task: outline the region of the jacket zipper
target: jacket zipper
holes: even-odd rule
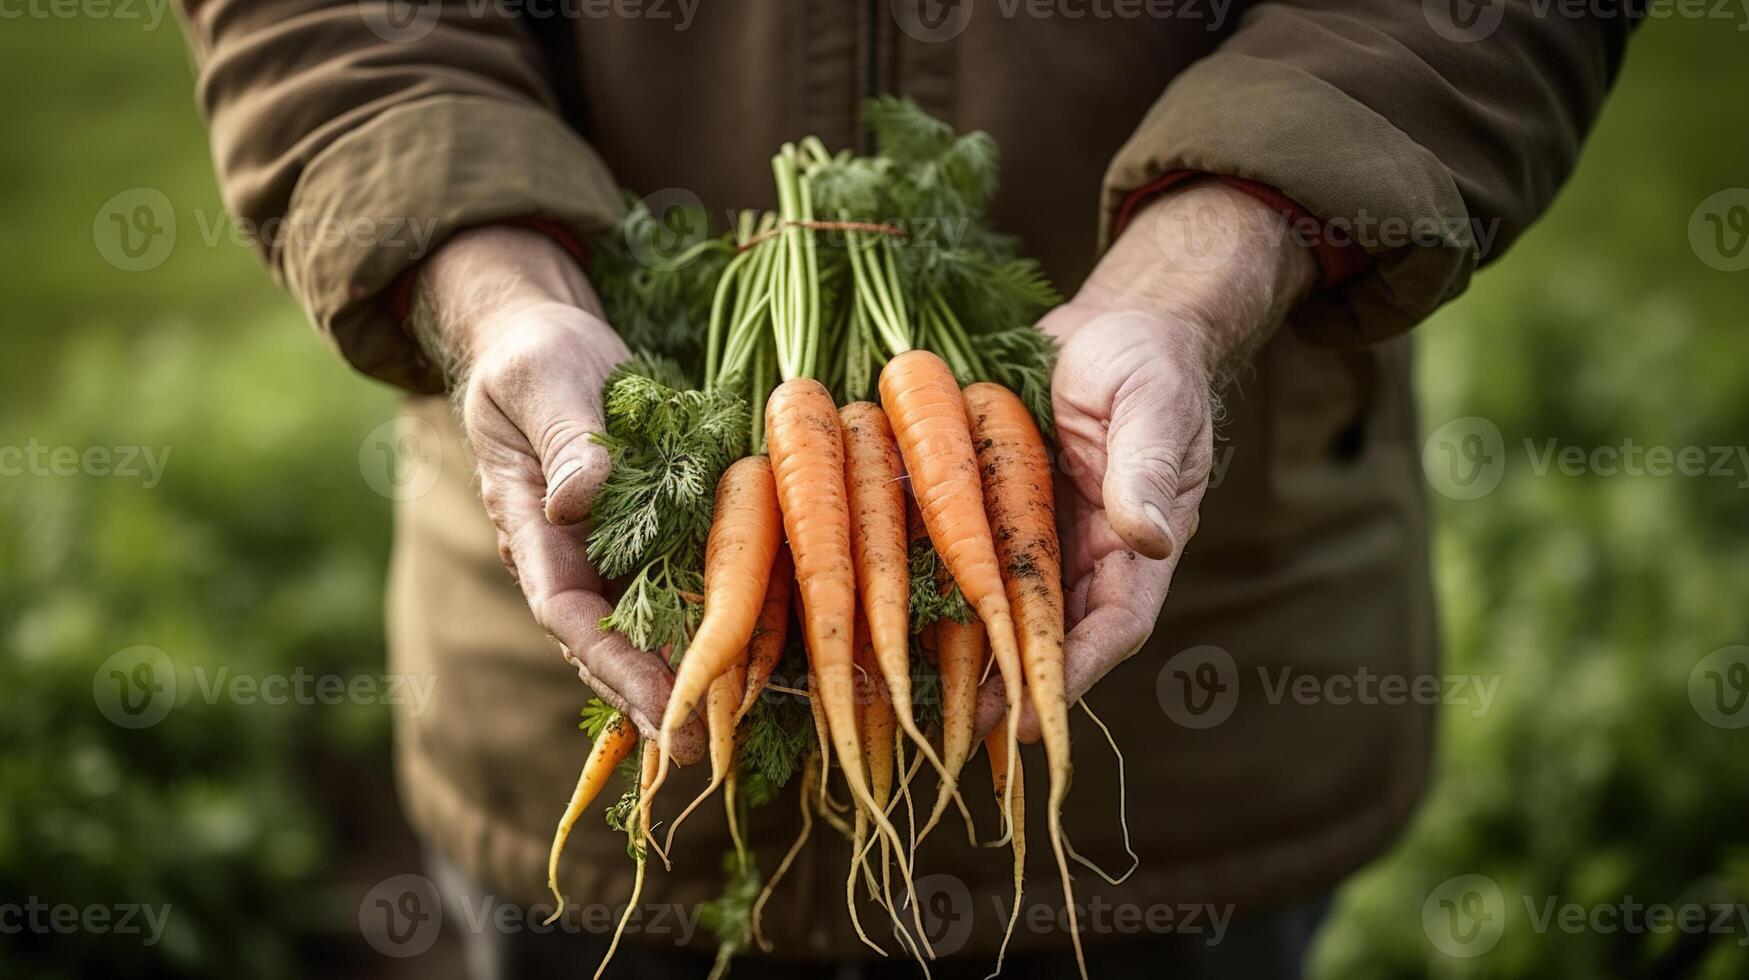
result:
[[[881,0],[867,0],[865,7],[867,18],[867,49],[867,71],[865,81],[865,96],[872,97],[881,94],[880,67],[881,46],[880,41],[880,19],[882,10],[885,5]]]
[[[863,99],[859,99],[855,109],[860,118],[861,103],[866,99],[882,94],[881,73],[881,18],[889,0],[865,0],[864,46],[863,50],[865,70],[862,86]],[[865,127],[859,125],[856,130],[864,152],[871,154],[878,151],[873,134]]]

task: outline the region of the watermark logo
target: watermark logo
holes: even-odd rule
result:
[[[163,650],[146,644],[123,649],[107,657],[94,672],[92,684],[93,698],[101,714],[112,723],[125,729],[141,729],[153,726],[164,720],[177,702],[177,678],[173,663]]]
[[[915,880],[915,893],[922,925],[931,947],[938,956],[950,956],[964,948],[972,932],[974,915],[973,900],[966,882],[953,875],[938,872]],[[908,931],[916,928],[910,917],[904,915],[901,919]]]
[[[1422,0],[1424,18],[1436,33],[1448,40],[1459,43],[1470,43],[1482,40],[1492,35],[1504,20],[1505,0]]]
[[[1688,691],[1691,706],[1704,721],[1718,728],[1732,730],[1749,727],[1749,646],[1728,646],[1714,651],[1700,661],[1690,673]]]
[[[93,241],[100,256],[113,267],[125,272],[149,271],[163,264],[172,252],[176,237],[176,215],[169,199],[163,192],[154,188],[138,187],[119,192],[106,201],[98,210],[92,225]]]
[[[1489,952],[1499,941],[1505,926],[1505,899],[1498,885],[1485,875],[1466,874],[1448,879],[1435,888],[1424,902],[1422,913],[1424,933],[1436,949],[1453,958],[1473,958]]]
[[[1719,271],[1734,272],[1749,269],[1749,188],[1730,188],[1713,194],[1701,202],[1691,214],[1687,228],[1690,245],[1697,257],[1708,266]]]
[[[365,482],[373,491],[386,498],[399,501],[417,499],[434,489],[441,474],[443,452],[441,435],[435,425],[424,418],[404,416],[383,422],[370,430],[359,445],[358,458],[359,470]]]
[[[369,890],[359,904],[357,920],[361,933],[372,948],[383,955],[396,958],[405,958],[420,955],[432,947],[441,932],[443,915],[442,903],[435,884],[423,875],[408,873],[387,878]]]
[[[1230,198],[1214,197],[1190,208],[1169,208],[1153,212],[1153,233],[1156,244],[1169,264],[1185,272],[1204,273],[1215,271],[1227,265],[1236,253],[1242,236],[1233,232],[1248,218]]]
[[[422,39],[434,29],[440,17],[440,4],[429,0],[359,0],[359,12],[367,27],[379,37],[392,43],[411,43]]]
[[[891,11],[900,30],[913,39],[926,43],[937,43],[951,40],[959,36],[969,24],[973,11],[973,0],[891,0]]]
[[[1486,496],[1496,488],[1504,475],[1506,458],[1503,436],[1498,427],[1488,419],[1472,416],[1451,420],[1434,430],[1424,443],[1422,457],[1423,469],[1429,483],[1439,492],[1454,499],[1471,500]]]
[[[646,266],[659,269],[671,268],[684,259],[688,251],[708,238],[710,234],[708,217],[701,199],[693,192],[684,188],[672,187],[659,190],[643,198],[638,204],[650,214],[655,223],[653,234],[628,236],[626,244],[633,257]]]
[[[1236,707],[1239,695],[1239,672],[1234,658],[1224,649],[1210,644],[1184,650],[1172,657],[1162,668],[1156,680],[1156,694],[1163,711],[1175,722],[1185,728],[1201,730],[1215,727],[1229,718]]]

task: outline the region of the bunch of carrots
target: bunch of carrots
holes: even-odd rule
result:
[[[720,787],[736,849],[728,864],[743,906],[718,908],[721,971],[734,951],[759,937],[759,913],[820,816],[854,841],[844,892],[858,936],[885,954],[855,919],[858,876],[891,917],[895,935],[921,963],[933,958],[912,891],[914,847],[956,803],[976,841],[957,780],[973,752],[978,685],[992,667],[1002,676],[1008,712],[985,740],[1001,815],[999,842],[1012,845],[1016,914],[1025,855],[1023,777],[1017,738],[1023,703],[1036,713],[1048,771],[1047,820],[1078,960],[1080,948],[1061,812],[1071,775],[1061,562],[1047,443],[1051,343],[1030,326],[1056,296],[1035,266],[983,224],[997,158],[984,134],[958,135],[908,102],[885,98],[866,107],[882,156],[832,155],[812,137],[773,158],[778,211],[742,214],[733,235],[703,240],[661,267],[595,269],[610,315],[644,353],[608,382],[606,443],[616,464],[597,504],[589,555],[626,589],[602,628],[619,628],[639,646],[669,651],[676,677],[658,737],[642,744],[629,721],[598,705],[584,712],[594,743],[553,843],[548,880],[556,897],[559,857],[570,829],[619,768],[631,769],[635,784],[609,811],[609,823],[626,833],[638,869],[627,918],[640,897],[648,853],[666,859],[678,825]],[[739,832],[750,797],[762,803],[799,772],[803,832],[763,888]],[[651,807],[672,766],[673,738],[696,711],[708,728],[710,783],[657,841]],[[902,839],[892,815],[923,761],[940,776],[940,791],[922,830]],[[774,708],[768,690],[781,661],[800,656],[807,714]],[[933,653],[940,719],[923,717],[933,698],[914,704],[922,649]],[[913,239],[918,217],[965,219],[957,238],[927,243]],[[834,757],[850,795],[849,820],[826,789]],[[914,933],[906,929],[893,894],[893,870],[911,905]],[[654,216],[634,210],[625,234],[649,233]]]

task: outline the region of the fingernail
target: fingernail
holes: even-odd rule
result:
[[[1166,542],[1169,550],[1175,550],[1176,544],[1173,534],[1164,514],[1158,506],[1151,502],[1143,502],[1142,507],[1144,515]]]
[[[549,482],[548,491],[549,497],[555,492],[569,479],[582,469],[582,461],[571,459],[562,464]]]

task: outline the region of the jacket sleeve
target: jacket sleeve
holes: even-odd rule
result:
[[[1500,253],[1542,212],[1573,167],[1581,144],[1621,63],[1632,19],[1625,10],[1571,16],[1558,10],[1540,16],[1527,0],[1279,0],[1254,7],[1222,46],[1175,78],[1110,164],[1103,190],[1102,238],[1106,240],[1128,195],[1173,171],[1190,170],[1245,178],[1276,188],[1320,218],[1326,238],[1352,237],[1373,257],[1367,272],[1302,303],[1288,321],[1309,341],[1333,345],[1365,344],[1403,332],[1464,290],[1476,266]]]
[[[532,38],[515,18],[464,0],[408,4],[399,0],[180,0],[184,24],[199,61],[198,101],[211,129],[213,155],[226,205],[255,234],[261,255],[327,338],[362,372],[417,390],[438,390],[438,374],[381,299],[388,286],[458,229],[509,219],[544,218],[583,241],[612,223],[620,209],[619,193],[605,164],[561,118]]]

